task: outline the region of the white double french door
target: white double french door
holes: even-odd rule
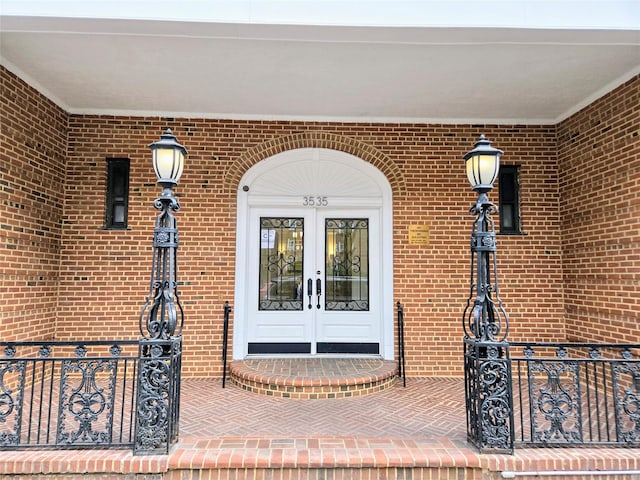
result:
[[[247,275],[248,282],[246,286],[247,354],[379,354],[382,331],[380,300],[381,279],[380,210],[376,208],[330,208],[325,197],[306,197],[302,207],[273,208],[263,207],[249,209]]]

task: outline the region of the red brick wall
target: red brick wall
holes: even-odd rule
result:
[[[57,308],[58,271],[60,263],[61,225],[64,199],[65,167],[68,116],[65,112],[0,65],[0,301],[0,340],[50,339],[54,333]]]
[[[502,298],[513,322],[511,338],[553,338],[564,337],[557,184],[554,127],[417,125],[239,121],[79,116],[70,117],[68,173],[61,275],[59,337],[85,336],[89,324],[98,337],[137,337],[138,315],[148,288],[154,210],[150,204],[161,191],[156,185],[147,146],[169,126],[189,151],[188,163],[177,190],[183,207],[177,215],[181,236],[179,277],[186,314],[184,373],[195,376],[219,375],[223,300],[233,300],[235,257],[235,206],[237,179],[254,163],[265,157],[246,154],[250,151],[276,152],[261,145],[287,147],[289,139],[305,137],[301,146],[335,146],[368,159],[394,178],[394,211],[395,299],[405,303],[408,373],[412,375],[449,375],[461,373],[461,314],[468,294],[469,238],[472,219],[467,212],[475,197],[467,182],[461,158],[483,132],[506,152],[503,162],[522,165],[522,223],[527,236],[499,237]],[[102,231],[104,208],[105,157],[131,158],[130,231]],[[408,226],[414,224],[429,225],[432,237],[429,246],[413,246],[408,243]]]
[[[573,341],[640,342],[640,76],[637,76],[558,125],[558,149],[560,172],[560,210],[562,221],[565,293],[567,328]]]
[[[557,126],[427,125],[236,121],[193,119],[69,116],[6,70],[0,68],[2,85],[0,164],[2,200],[0,208],[1,338],[33,338],[39,332],[61,338],[137,338],[138,316],[148,290],[154,215],[152,200],[159,194],[146,146],[170,126],[190,152],[185,173],[177,190],[183,208],[177,215],[181,236],[179,277],[187,320],[185,331],[185,374],[195,376],[220,375],[222,301],[233,299],[237,178],[260,159],[288,146],[290,139],[304,137],[304,146],[331,146],[362,156],[387,174],[394,190],[395,299],[405,304],[409,375],[449,375],[461,373],[461,314],[468,294],[469,236],[472,219],[467,212],[475,197],[466,182],[462,158],[482,132],[505,152],[503,163],[521,165],[522,236],[499,236],[498,258],[502,298],[511,320],[510,339],[565,340],[568,332],[585,332],[574,340],[638,341],[639,264],[640,78],[633,79]],[[109,156],[131,158],[129,231],[103,231],[106,160]],[[412,224],[428,225],[432,233],[428,247],[408,244],[408,227]],[[489,196],[497,202],[497,190]]]

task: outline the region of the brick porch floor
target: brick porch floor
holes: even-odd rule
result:
[[[550,449],[517,449],[515,455],[482,455],[466,443],[463,379],[409,379],[404,389],[400,381],[376,394],[351,398],[314,400],[271,397],[246,391],[231,383],[223,390],[219,379],[183,379],[180,440],[168,456],[134,456],[127,450],[29,451],[5,452],[0,453],[0,474],[3,478],[32,479],[44,474],[61,479],[84,478],[89,474],[102,480],[111,478],[155,480],[212,479],[335,479],[453,479],[478,480],[503,478],[500,472],[591,471],[628,471],[616,476],[593,476],[582,474],[564,478],[640,479],[640,449],[580,448]],[[539,478],[530,475],[517,478]]]

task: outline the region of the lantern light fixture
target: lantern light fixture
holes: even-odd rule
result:
[[[464,155],[467,177],[474,191],[478,193],[485,193],[492,190],[494,182],[498,175],[500,159],[503,152],[491,146],[491,142],[485,138],[485,135],[481,135],[479,140],[476,143],[473,150]]]
[[[166,187],[171,188],[177,184],[182,174],[184,167],[184,163],[187,152],[186,148],[177,142],[177,138],[172,133],[171,129],[167,129],[165,133],[161,135],[161,140],[150,144],[149,147],[152,151],[152,156],[153,166],[158,179],[158,183]]]

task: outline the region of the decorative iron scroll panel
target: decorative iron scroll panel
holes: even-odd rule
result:
[[[174,337],[168,340],[143,340],[140,344],[140,353],[137,390],[135,437],[134,454],[167,454],[178,438],[180,396],[182,339],[178,337]]]
[[[304,218],[260,217],[260,224],[259,310],[303,310],[302,291],[303,259],[303,240]]]
[[[617,437],[619,442],[637,445],[640,445],[640,363],[636,361],[635,363],[629,362],[621,362],[613,364],[612,369],[616,425],[617,431]]]
[[[521,355],[513,355],[514,403],[516,407],[516,442],[525,445],[577,445],[640,446],[640,345],[523,343],[512,342],[512,351],[521,351]]]
[[[582,406],[580,401],[581,393],[579,378],[580,378],[580,365],[575,362],[568,363],[558,362],[531,362],[529,365],[528,384],[531,397],[532,435],[533,441],[537,443],[579,443],[583,442],[582,433]]]
[[[465,354],[464,358],[467,422],[467,438],[472,443],[482,452],[503,453],[513,453],[514,437],[513,407],[511,391],[511,360],[509,354],[509,344],[505,342],[482,342],[476,339],[465,338],[464,342]]]
[[[22,360],[5,360],[0,363],[0,426],[0,446],[19,445],[21,442],[21,430],[22,424],[23,402],[25,387],[25,375],[27,368],[26,361]],[[5,355],[10,358],[15,354],[15,349],[5,349]]]
[[[369,311],[369,283],[368,278],[369,262],[369,219],[346,219],[326,218],[325,223],[325,283],[326,287],[325,304],[325,310],[332,311]]]
[[[116,375],[117,361],[113,359],[107,360],[66,360],[62,361],[61,392],[58,416],[59,420],[56,438],[58,444],[75,445],[111,444],[113,424],[112,419],[116,388]]]
[[[136,390],[135,383],[138,367],[138,341],[114,341],[52,342],[0,342],[0,449],[53,447],[57,448],[126,447],[133,446],[134,407]]]

